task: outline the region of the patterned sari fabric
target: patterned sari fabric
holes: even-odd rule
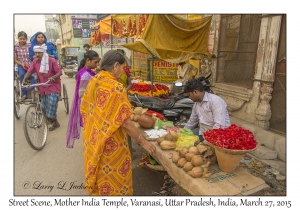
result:
[[[133,195],[132,182],[132,162],[126,135],[125,131],[121,126],[126,119],[132,114],[131,106],[126,94],[126,90],[121,83],[117,82],[116,78],[109,72],[103,70],[91,79],[83,96],[80,108],[83,124],[83,138],[84,158],[85,184],[86,188],[90,195],[105,195],[109,196],[116,195]]]

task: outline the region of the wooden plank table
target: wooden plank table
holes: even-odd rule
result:
[[[241,167],[237,167],[235,171],[230,173],[224,172],[219,169],[218,164],[214,164],[209,167],[213,174],[208,178],[194,178],[187,173],[181,168],[172,162],[171,154],[177,152],[173,150],[162,150],[161,148],[153,138],[152,141],[156,148],[156,155],[152,157],[163,166],[175,182],[192,195],[222,196],[245,195],[250,195],[269,187],[264,180],[254,176],[246,170]],[[144,131],[148,129],[141,128],[136,122],[135,126],[147,136]]]

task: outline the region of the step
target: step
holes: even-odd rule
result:
[[[249,156],[254,158],[258,161],[262,162],[264,164],[268,165],[273,168],[280,172],[281,175],[286,175],[286,163],[281,160],[277,159],[269,160],[263,160],[258,158],[250,153],[246,154],[249,155]]]
[[[278,155],[279,154],[275,151],[267,148],[268,147],[262,146],[261,145],[254,151],[249,153],[251,154],[258,158],[259,159],[264,160],[268,160],[277,159]]]

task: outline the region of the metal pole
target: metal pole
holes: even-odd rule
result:
[[[111,17],[111,35],[110,33],[111,37],[111,50],[112,48],[112,38],[113,40],[112,31],[112,15]]]
[[[60,14],[59,17],[59,23],[61,31],[62,39],[62,45],[64,45],[63,33],[62,29],[62,25],[60,17]]]
[[[154,68],[154,55],[152,55],[152,62],[151,77],[152,86],[151,89],[151,94],[153,97],[154,84],[153,86],[154,74],[153,76]]]
[[[134,76],[136,76],[136,69],[134,69],[134,52],[132,49],[131,54],[131,69],[135,70],[134,71]]]

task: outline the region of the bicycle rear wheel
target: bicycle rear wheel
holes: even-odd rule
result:
[[[70,113],[69,112],[69,107],[68,96],[66,86],[67,85],[63,84],[63,97],[65,109],[66,114]]]
[[[23,126],[24,130],[25,137],[29,145],[32,149],[39,150],[43,149],[46,143],[48,131],[48,126],[46,122],[46,119],[42,111],[41,106],[40,104],[32,104],[28,106],[28,107],[25,114],[25,118]],[[40,106],[37,108],[35,107]]]
[[[19,119],[20,117],[20,103],[18,102],[20,97],[20,93],[16,86],[14,88],[14,115],[16,119]]]

